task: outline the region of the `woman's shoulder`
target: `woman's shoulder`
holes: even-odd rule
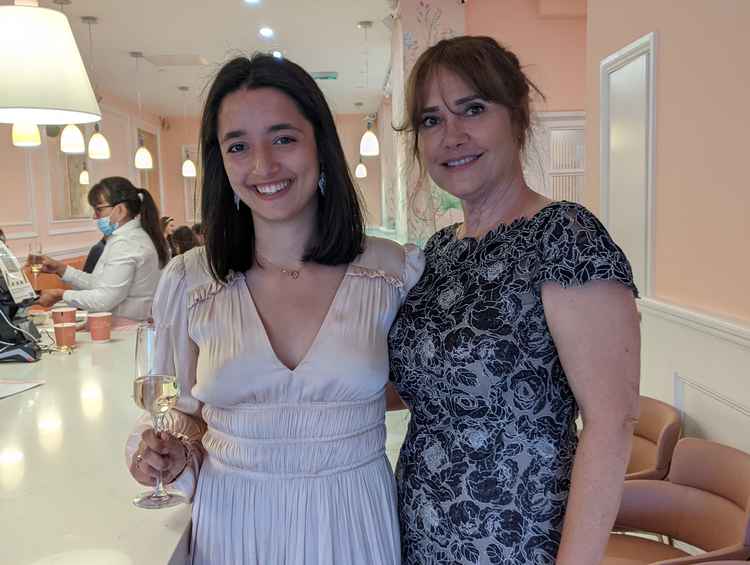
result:
[[[402,245],[394,241],[382,238],[368,236],[365,241],[364,251],[351,263],[350,274],[368,276],[372,278],[378,277],[382,278],[396,286],[411,285],[411,281],[415,276],[417,270],[420,276],[424,265],[424,258],[422,252],[416,245],[410,244]]]
[[[581,204],[568,201],[555,201],[546,205],[536,214],[535,219],[545,230],[552,229],[556,227],[579,228],[590,229],[599,228],[603,225],[590,210]]]

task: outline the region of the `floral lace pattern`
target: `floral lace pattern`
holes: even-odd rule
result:
[[[456,225],[444,229],[432,236],[425,249],[427,264],[423,277],[411,291],[390,331],[391,378],[413,414],[396,470],[404,565],[427,565],[432,563],[553,565],[559,544],[577,441],[575,425],[578,409],[545,320],[540,288],[545,281],[554,281],[565,287],[582,285],[591,280],[616,280],[636,291],[627,259],[595,217],[578,204],[563,202],[548,205],[533,217],[497,227],[480,240],[455,238]]]

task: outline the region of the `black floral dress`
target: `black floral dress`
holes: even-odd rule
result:
[[[412,289],[389,333],[392,380],[413,414],[396,470],[404,565],[425,565],[446,563],[536,565],[553,564],[558,549],[577,441],[575,423],[578,411],[546,322],[541,296],[541,285],[552,280],[565,287],[582,285],[591,280],[616,280],[636,292],[628,260],[597,219],[580,205],[560,201],[549,205],[532,217],[498,227],[479,240],[455,238],[456,225],[437,232],[425,246],[426,268],[421,281]]]

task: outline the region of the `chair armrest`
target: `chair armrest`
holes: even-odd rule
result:
[[[651,565],[693,565],[718,561],[736,560],[743,561],[750,559],[750,547],[738,544],[733,546],[698,555],[660,561]]]

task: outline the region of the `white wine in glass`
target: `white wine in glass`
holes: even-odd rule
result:
[[[165,419],[169,410],[175,407],[179,394],[179,388],[176,377],[172,374],[174,370],[171,360],[172,342],[167,328],[162,328],[157,332],[151,323],[143,323],[138,326],[136,341],[136,376],[133,387],[133,396],[135,405],[151,414],[154,432],[166,431]],[[134,499],[132,503],[141,508],[152,509],[165,508],[188,502],[185,497],[177,493],[167,491],[159,473],[154,490],[146,492]]]
[[[33,285],[36,289],[37,283],[37,275],[41,272],[44,260],[41,243],[35,240],[29,244],[28,261],[29,259],[30,266],[34,281]]]

